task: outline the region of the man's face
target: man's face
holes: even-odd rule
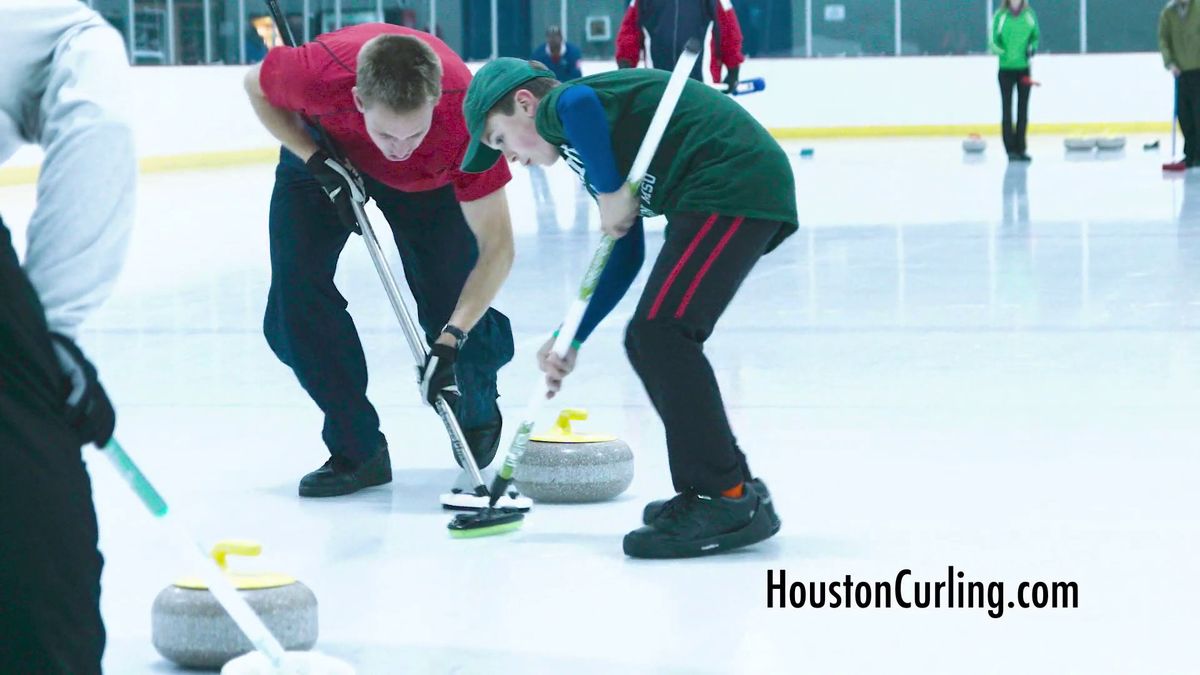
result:
[[[412,111],[400,113],[380,103],[365,105],[359,96],[355,87],[354,98],[356,106],[363,115],[366,129],[372,140],[387,160],[395,162],[407,160],[420,145],[430,129],[436,102],[431,101]]]
[[[563,40],[560,32],[553,31],[548,33],[547,34],[547,41],[548,45],[553,52],[557,52],[561,51]]]
[[[516,109],[513,115],[494,113],[489,116],[483,139],[484,144],[499,151],[511,163],[517,163],[527,166],[534,164],[546,166],[554,164],[559,158],[557,147],[544,140],[536,131],[535,118],[538,102],[531,92],[520,89],[516,94]]]

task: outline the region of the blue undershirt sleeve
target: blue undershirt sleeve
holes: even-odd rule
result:
[[[563,126],[568,142],[578,152],[583,163],[587,180],[598,193],[609,193],[626,188],[624,179],[617,170],[608,118],[594,89],[582,84],[569,86],[558,98],[556,109]],[[645,256],[644,228],[640,216],[625,236],[617,240],[605,268],[602,272],[574,340],[577,346],[585,341],[597,326],[616,306],[631,286],[641,267]]]
[[[617,170],[608,119],[598,96],[591,87],[582,84],[569,86],[557,99],[556,109],[569,144],[578,152],[584,164],[587,180],[599,193],[610,193],[622,188],[624,180]]]
[[[586,341],[595,328],[617,305],[631,286],[643,263],[645,255],[644,230],[642,218],[638,217],[624,237],[617,240],[610,257],[601,275],[575,337],[574,342],[580,344]]]

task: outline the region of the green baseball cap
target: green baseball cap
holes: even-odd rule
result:
[[[484,65],[472,78],[463,103],[463,114],[471,138],[461,165],[462,171],[470,173],[480,173],[492,168],[501,153],[482,143],[488,113],[509,91],[533,79],[541,77],[555,77],[548,69],[535,67],[528,61],[516,58],[505,57],[494,60]]]

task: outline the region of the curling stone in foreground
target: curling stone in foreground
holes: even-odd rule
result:
[[[152,641],[155,648],[163,657],[183,667],[216,670],[233,658],[252,651],[253,647],[200,579],[184,578],[165,588],[155,599],[152,610]],[[318,637],[317,597],[305,585],[286,575],[269,573],[255,574],[240,574],[225,572],[230,580],[286,650],[307,650],[312,648]],[[216,543],[211,554],[224,571],[227,555],[258,556],[262,547],[255,542],[231,540]]]
[[[964,152],[975,154],[985,152],[988,143],[978,134],[973,133],[967,138],[962,141],[962,147]]]
[[[1100,150],[1104,150],[1111,151],[1124,149],[1126,145],[1126,138],[1123,136],[1112,136],[1110,137],[1101,137],[1097,139],[1097,148]]]
[[[515,469],[514,480],[520,492],[538,502],[563,503],[578,503],[602,501],[614,498],[626,490],[632,482],[634,471],[633,453],[627,444],[612,436],[573,433],[570,421],[587,419],[586,411],[568,408],[559,415],[555,428],[551,432],[531,437],[527,449]]]

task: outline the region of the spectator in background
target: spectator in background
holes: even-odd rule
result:
[[[1028,162],[1032,160],[1027,153],[1026,138],[1029,98],[1032,85],[1030,62],[1037,49],[1039,40],[1039,28],[1035,13],[1025,0],[1004,0],[993,17],[991,34],[990,49],[999,56],[999,82],[1002,100],[1002,134],[1005,147],[1010,161]],[[1017,92],[1016,127],[1013,126],[1012,97],[1014,87]]]
[[[705,54],[696,64],[691,75],[693,79],[703,81],[702,63],[708,61],[713,83],[725,82],[731,91],[738,81],[739,68],[744,58],[742,47],[743,38],[737,17],[729,0],[631,0],[617,37],[616,59],[620,68],[635,68],[645,54],[646,66],[671,71],[690,37],[705,40],[711,27],[711,39],[705,46]],[[722,80],[722,65],[726,70],[726,77]]]
[[[582,57],[580,49],[576,46],[565,41],[560,26],[552,25],[546,30],[546,42],[534,51],[531,60],[540,62],[553,72],[560,82],[564,82],[582,77],[579,63]]]
[[[1200,12],[1191,10],[1191,2],[1187,0],[1171,0],[1162,11],[1159,22],[1159,44],[1165,67],[1175,78],[1176,114],[1184,139],[1184,160],[1165,165],[1164,169],[1181,171],[1200,164],[1200,74]]]

